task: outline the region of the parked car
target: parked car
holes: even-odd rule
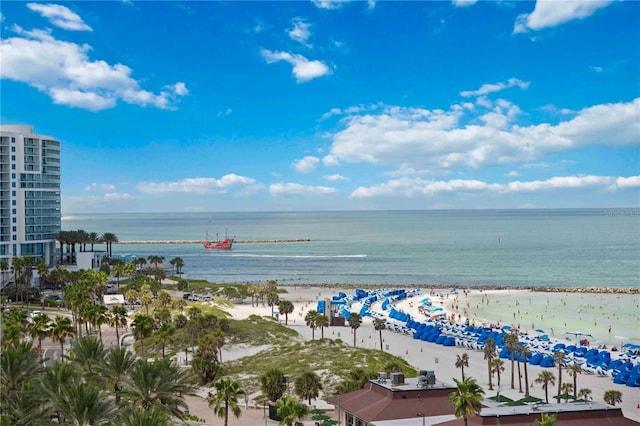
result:
[[[48,294],[50,295],[46,295],[45,298],[46,299],[58,302],[62,302],[63,301],[62,297],[56,294]]]

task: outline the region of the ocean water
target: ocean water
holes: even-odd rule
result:
[[[113,254],[159,255],[168,260],[180,256],[185,262],[184,272],[187,276],[220,283],[239,282],[257,282],[274,279],[283,284],[340,284],[481,286],[486,285],[580,287],[640,287],[640,209],[576,209],[528,210],[451,210],[405,211],[185,213],[77,214],[63,217],[62,229],[116,234],[121,241],[202,240],[208,231],[210,236],[227,234],[241,240],[311,239],[309,242],[274,243],[236,243],[231,251],[208,251],[199,244],[115,244]]]

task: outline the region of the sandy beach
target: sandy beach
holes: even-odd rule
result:
[[[552,340],[565,341],[563,332],[564,320],[573,321],[573,304],[592,305],[610,303],[615,305],[606,307],[617,314],[599,319],[616,330],[636,331],[625,336],[629,340],[638,339],[637,311],[634,304],[637,300],[624,295],[629,312],[619,308],[620,302],[616,295],[580,294],[575,297],[568,293],[541,293],[519,290],[486,290],[472,289],[466,295],[460,291],[456,294],[440,289],[422,289],[421,295],[396,302],[393,309],[411,314],[416,320],[420,320],[419,303],[424,297],[428,297],[443,308],[448,315],[460,315],[463,322],[467,317],[471,322],[493,324],[509,324],[521,322],[521,331],[539,327],[554,328]],[[473,376],[486,391],[486,396],[493,395],[488,389],[487,367],[482,351],[459,347],[449,347],[413,339],[411,334],[385,330],[383,336],[385,350],[404,359],[417,369],[434,370],[439,380],[452,383],[454,378],[460,378],[460,370],[455,367],[456,356],[466,351],[470,359],[467,374]],[[316,310],[318,300],[328,299],[342,291],[353,295],[353,289],[306,286],[285,286],[280,298],[292,301],[296,309],[289,317],[289,327],[297,331],[303,340],[311,340],[311,329],[305,325],[304,317],[309,310]],[[610,377],[602,377],[581,373],[578,377],[578,388],[588,388],[592,390],[592,399],[601,401],[605,391],[613,389],[622,391],[622,407],[624,415],[640,422],[640,389],[614,384]],[[378,334],[373,328],[372,317],[364,317],[363,324],[356,332],[358,347],[378,349],[380,344]],[[246,408],[239,419],[230,420],[230,424],[247,426],[277,423],[264,418],[262,409]],[[271,315],[271,308],[261,305],[252,307],[249,303],[237,304],[228,311],[235,319],[243,319],[252,314]],[[190,399],[190,410],[214,425],[217,420],[204,400]],[[513,399],[523,398],[523,394],[519,393],[517,379],[515,389],[510,389],[510,363],[505,359],[505,371],[502,377],[502,394]],[[531,395],[544,398],[544,392],[540,385],[532,382],[544,368],[530,364],[528,377]],[[225,360],[236,359],[265,348],[252,348],[244,346],[224,348]],[[330,327],[325,330],[325,338],[339,338],[348,342],[352,341],[352,330],[348,327]],[[550,307],[534,310],[540,298],[544,304],[547,297],[557,299],[562,306],[572,306],[562,311],[556,311],[555,318],[549,313]],[[609,341],[606,327],[603,334],[594,334],[594,340]],[[357,313],[362,306],[355,302],[350,310]],[[314,401],[315,406],[331,409],[321,401]],[[632,324],[624,323],[635,313],[636,322]],[[565,371],[563,381],[572,380]],[[531,308],[523,309],[531,298]],[[593,327],[586,327],[587,331],[595,331]],[[515,320],[512,313],[513,308],[517,314]],[[485,307],[481,309],[481,303],[484,299]],[[373,305],[374,309],[380,310],[380,306]],[[463,316],[464,306],[468,316]],[[313,425],[312,420],[304,424]],[[511,300],[518,300],[518,306]],[[554,367],[551,372],[558,373]]]

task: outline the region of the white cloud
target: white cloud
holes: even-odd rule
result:
[[[245,177],[233,174],[228,174],[219,179],[213,178],[190,178],[172,182],[141,182],[136,186],[140,192],[153,194],[170,193],[190,193],[195,194],[218,193],[224,193],[230,188],[240,186],[249,186],[255,183],[255,179]]]
[[[274,52],[266,49],[262,49],[261,53],[266,62],[270,64],[276,62],[285,61],[293,65],[292,73],[298,82],[304,82],[326,75],[330,74],[330,70],[328,66],[322,62],[317,60],[310,61],[302,55],[285,52]]]
[[[594,12],[611,4],[613,0],[566,1],[560,1],[538,0],[532,13],[519,15],[516,20],[513,31],[515,34],[528,32],[529,30],[538,31],[546,28],[555,27],[559,25],[573,20],[585,18],[591,16]]]
[[[349,179],[339,174],[332,174],[334,175],[329,175],[323,176],[324,179],[331,182],[335,182],[342,181],[347,182],[350,180]]]
[[[351,193],[350,198],[360,199],[384,197],[403,197],[407,198],[422,197],[429,197],[444,193],[453,193],[496,194],[507,195],[511,194],[532,193],[584,188],[591,189],[612,190],[636,188],[640,187],[640,176],[622,177],[600,176],[588,175],[584,176],[568,176],[554,177],[544,180],[538,180],[525,182],[517,181],[505,183],[490,183],[478,180],[453,179],[448,181],[426,180],[416,177],[412,178],[408,177],[390,180],[389,182],[368,187],[359,187]]]
[[[511,78],[505,82],[490,84],[486,84],[482,85],[479,89],[472,91],[464,91],[460,92],[460,96],[466,97],[481,96],[496,92],[513,87],[517,86],[524,90],[528,88],[529,84],[528,82],[524,82],[516,78]]]
[[[292,20],[292,27],[286,31],[291,39],[307,46],[311,46],[307,42],[311,34],[309,30],[310,24],[306,22],[303,18],[297,17]]]
[[[176,95],[183,96],[184,96],[190,93],[189,92],[184,82],[177,82],[173,87],[174,92]]]
[[[473,5],[477,3],[477,0],[452,0],[452,4],[457,7],[465,7]]]
[[[116,187],[115,185],[111,184],[106,184],[92,183],[90,184],[85,186],[85,191],[91,191],[102,190],[111,192],[115,191]]]
[[[317,157],[311,156],[305,156],[304,158],[294,161],[293,166],[296,171],[303,173],[311,172],[316,168],[320,161]]]
[[[231,108],[227,108],[226,110],[222,111],[218,111],[217,116],[219,117],[231,115],[233,111]]]
[[[84,23],[81,17],[64,6],[53,4],[29,3],[26,6],[31,10],[38,13],[49,20],[54,25],[63,29],[77,31],[93,31],[91,27]]]
[[[303,185],[295,183],[278,183],[270,185],[269,190],[271,195],[276,197],[281,196],[296,196],[305,195],[309,196],[318,195],[328,195],[338,193],[337,189],[323,186],[317,186]]]
[[[351,0],[312,0],[313,4],[318,8],[323,9],[337,9],[341,7],[345,4],[349,2]]]
[[[367,10],[371,11],[371,10],[375,9],[376,4],[376,0],[367,0]]]
[[[103,199],[106,200],[130,200],[134,198],[133,196],[127,193],[107,193],[103,195]]]
[[[520,110],[514,105],[500,101],[493,105],[491,119],[481,111],[472,112],[483,119],[477,123],[472,120],[466,125],[461,124],[468,110],[454,106],[448,111],[389,106],[382,108],[377,114],[367,113],[345,117],[342,121],[344,128],[333,135],[332,144],[325,160],[335,164],[346,162],[393,166],[399,169],[409,169],[441,173],[455,167],[476,168],[489,165],[504,164],[532,164],[548,155],[588,146],[637,146],[640,131],[640,97],[630,102],[598,105],[576,112],[573,117],[552,125],[546,123],[523,126],[511,123]]]
[[[171,109],[177,98],[188,93],[186,85],[181,82],[168,86],[157,94],[141,89],[138,82],[131,77],[132,70],[124,64],[111,65],[101,60],[93,61],[89,59],[90,46],[57,40],[48,32],[40,30],[26,31],[15,25],[13,30],[22,37],[3,38],[0,47],[0,54],[2,58],[1,77],[25,83],[49,95],[55,103],[97,111],[114,107],[118,100],[142,106],[152,106],[164,109]]]
[[[514,170],[510,171],[503,176],[507,177],[519,177],[520,175],[521,174],[517,171]]]
[[[621,177],[617,178],[613,186],[616,188],[624,189],[633,188],[640,188],[640,174],[639,176]]]

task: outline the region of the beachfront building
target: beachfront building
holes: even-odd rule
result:
[[[56,260],[56,236],[61,228],[60,144],[60,142],[49,136],[35,134],[32,125],[0,125],[0,260],[7,260],[10,264],[13,257],[31,256],[38,260],[42,259],[50,266],[54,265]]]
[[[370,381],[368,387],[341,395],[327,398],[327,402],[335,406],[341,424],[349,426],[461,426],[465,424],[462,418],[455,418],[454,407],[447,397],[450,393],[458,391],[456,387],[435,379],[435,374],[431,371],[421,371],[418,378],[405,378],[402,373],[392,373],[391,378],[387,378],[385,373],[380,373],[378,379]],[[468,418],[468,425],[493,425],[530,426],[540,419],[543,412],[557,417],[557,425],[594,426],[616,425],[621,426],[636,426],[640,424],[634,420],[624,417],[621,408],[612,406],[602,402],[553,403],[549,404],[537,403],[521,405],[509,405],[485,399],[480,414]]]
[[[442,422],[455,419],[452,406],[448,399],[449,393],[454,392],[457,388],[435,379],[435,372],[423,370],[418,378],[407,378],[401,373],[392,373],[390,378],[384,373],[379,373],[378,380],[371,380],[368,387],[341,395],[328,398],[327,402],[335,406],[342,423],[347,426],[368,426],[382,422],[406,422],[397,425],[418,425],[425,420]]]

